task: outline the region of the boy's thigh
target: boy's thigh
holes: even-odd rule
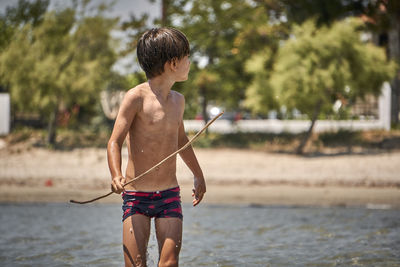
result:
[[[129,263],[134,266],[145,266],[146,260],[146,253],[150,232],[150,218],[144,215],[140,214],[134,214],[124,220],[123,225],[123,245],[125,264]]]
[[[174,257],[178,257],[181,248],[182,236],[182,219],[178,218],[156,218],[155,221],[156,234],[158,243],[160,256],[160,260],[165,257],[167,258]]]

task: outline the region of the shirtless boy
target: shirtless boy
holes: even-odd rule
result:
[[[137,56],[140,64],[146,74],[148,81],[135,87],[127,92],[121,105],[107,149],[109,167],[112,178],[111,186],[114,193],[122,193],[123,201],[123,245],[125,266],[146,266],[146,253],[150,232],[150,225],[151,217],[155,218],[156,235],[159,249],[159,266],[178,266],[179,255],[182,238],[182,216],[179,185],[176,176],[176,157],[172,158],[152,172],[124,187],[123,184],[130,181],[153,166],[188,142],[183,123],[183,117],[185,102],[183,95],[170,89],[174,83],[187,80],[190,66],[189,55],[189,44],[184,34],[173,28],[157,28],[150,30],[143,34],[138,43],[137,50]],[[192,147],[188,147],[179,154],[194,175],[193,204],[195,206],[200,203],[206,191],[205,181]],[[126,138],[129,157],[125,177],[121,170],[121,148]]]

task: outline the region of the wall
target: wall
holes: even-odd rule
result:
[[[10,131],[10,98],[9,94],[5,93],[0,93],[0,135],[7,135]]]

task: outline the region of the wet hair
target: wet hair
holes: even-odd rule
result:
[[[154,28],[145,32],[138,41],[137,48],[137,57],[140,65],[146,74],[148,79],[155,77],[163,73],[165,63],[177,59],[181,59],[190,54],[190,48],[189,43],[185,35],[177,29],[171,28]]]

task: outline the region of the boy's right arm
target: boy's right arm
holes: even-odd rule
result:
[[[123,191],[123,184],[125,183],[125,179],[122,174],[121,167],[121,148],[135,116],[141,107],[141,98],[137,90],[132,89],[126,93],[119,110],[114,126],[111,136],[108,143],[107,149],[107,153],[108,163],[112,179],[111,186],[112,191],[119,194]]]

